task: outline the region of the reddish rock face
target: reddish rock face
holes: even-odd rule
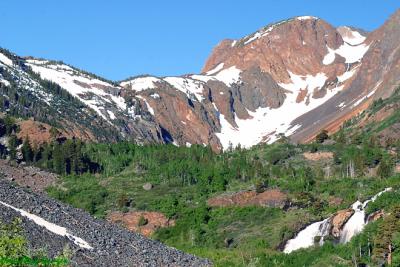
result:
[[[383,210],[379,210],[373,213],[368,216],[367,220],[368,224],[369,222],[373,222],[379,219],[384,217],[385,216],[385,212]]]
[[[362,59],[357,72],[348,82],[342,92],[323,105],[297,119],[294,123],[298,123],[304,125],[308,125],[313,121],[319,121],[319,127],[305,127],[294,134],[292,138],[297,141],[309,141],[318,131],[317,129],[325,128],[333,132],[339,129],[343,122],[358,114],[367,108],[374,99],[389,97],[399,84],[400,70],[400,10],[398,10],[384,25],[375,31],[369,34],[365,42],[370,47]],[[336,107],[342,103],[345,103],[342,109]]]
[[[340,232],[343,227],[345,224],[350,218],[354,213],[354,210],[352,209],[348,209],[340,211],[339,211],[334,215],[333,215],[331,219],[331,223],[332,227],[331,232],[332,235],[337,238],[340,236]]]
[[[237,41],[225,40],[216,47],[202,70],[203,74],[215,68],[218,64],[223,63],[225,68],[235,66],[243,71],[255,66],[260,67],[262,71],[270,74],[277,83],[290,83],[290,78],[288,71],[301,75],[315,75],[321,71],[332,75],[336,72],[340,61],[336,64],[327,66],[323,64],[323,58],[328,53],[327,46],[333,49],[339,48],[343,43],[342,37],[337,30],[323,20],[315,18],[306,19],[305,20],[295,18],[273,25],[264,27],[254,34]],[[255,37],[261,35],[258,39]],[[343,72],[344,68],[340,70]]]

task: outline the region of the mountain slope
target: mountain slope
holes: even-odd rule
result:
[[[133,233],[111,224],[93,218],[86,213],[40,195],[22,190],[11,185],[3,180],[0,180],[0,216],[2,221],[9,222],[18,217],[22,219],[22,226],[26,233],[31,249],[43,249],[44,243],[47,248],[48,257],[54,257],[58,255],[68,246],[73,252],[70,260],[71,266],[210,266],[209,262],[167,247],[158,242],[149,240],[138,234]]]

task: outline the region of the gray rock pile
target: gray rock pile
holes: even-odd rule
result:
[[[51,258],[61,254],[65,247],[69,247],[73,252],[71,259],[71,266],[211,266],[210,262],[168,247],[159,242],[148,239],[138,234],[130,232],[118,226],[99,219],[94,218],[85,212],[60,203],[43,195],[30,192],[12,185],[7,181],[0,179],[0,219],[4,222],[10,222],[16,217],[20,217],[31,249],[45,249]],[[65,228],[69,234],[82,239],[88,243],[92,249],[85,248],[75,244],[73,238],[64,236],[51,232],[46,228],[37,224],[34,220],[28,218],[15,208],[36,215],[49,222]]]

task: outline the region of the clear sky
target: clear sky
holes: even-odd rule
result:
[[[119,80],[139,74],[150,74],[164,76],[199,72],[212,49],[220,40],[227,38],[240,38],[272,22],[300,15],[313,15],[324,19],[335,26],[348,25],[359,27],[371,31],[380,26],[400,5],[399,0],[335,0],[331,1],[319,0],[245,0],[204,0],[200,1],[180,0],[148,0],[144,1],[122,0],[0,0],[0,46],[23,56],[29,55],[62,61],[113,80]]]

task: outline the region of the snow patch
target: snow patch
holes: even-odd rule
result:
[[[328,52],[328,54],[326,54],[323,60],[323,64],[326,65],[332,64],[334,61],[336,56],[335,52],[336,51],[332,49],[327,46]]]
[[[312,16],[300,16],[295,18],[298,20],[316,20],[319,18]]]
[[[132,90],[137,91],[141,91],[149,89],[153,89],[156,88],[155,82],[160,82],[161,80],[155,77],[138,77],[140,78],[135,78],[135,79],[123,82],[120,85],[123,87],[130,87]]]
[[[155,99],[159,99],[160,97],[160,95],[156,93],[154,93],[150,95],[151,97]]]
[[[6,56],[4,54],[0,53],[0,61],[6,65],[9,66],[13,66],[13,61]]]
[[[354,68],[351,70],[347,71],[341,75],[336,78],[338,78],[338,82],[343,82],[349,79],[354,76],[354,75],[357,71],[360,65],[358,65],[358,66]]]
[[[354,46],[363,43],[366,39],[366,37],[362,35],[357,31],[353,30],[346,26],[342,27],[339,27],[342,29],[337,31],[341,34],[343,40],[347,43]]]
[[[69,233],[67,229],[58,225],[52,223],[47,221],[44,219],[38,216],[17,208],[1,201],[0,200],[0,204],[1,204],[18,212],[23,216],[29,219],[38,225],[43,227],[47,229],[49,231],[55,234],[66,237],[80,247],[85,249],[89,249],[89,250],[93,249],[86,241],[81,238],[80,238]]]
[[[115,88],[114,86],[108,83],[81,73],[64,64],[49,64],[45,65],[41,64],[34,64],[28,63],[32,70],[40,75],[42,79],[49,80],[59,85],[92,109],[96,111],[103,119],[109,122],[107,118],[101,110],[105,103],[114,103],[120,110],[125,111],[126,109],[126,104],[124,98],[108,93],[104,90],[98,88],[102,87],[107,88]],[[95,96],[90,99],[86,98],[92,94]]]
[[[154,116],[155,114],[154,109],[150,106],[148,102],[145,98],[141,96],[137,96],[138,98],[143,100],[147,107],[147,110]]]
[[[9,81],[4,79],[0,79],[0,83],[4,84],[6,86],[10,86],[11,85]]]
[[[366,95],[362,97],[353,104],[352,107],[355,107],[362,103],[363,101],[371,97],[376,92],[377,88],[381,85],[383,81],[379,81],[376,85],[373,90]]]
[[[224,65],[224,63],[221,63],[219,64],[213,69],[207,72],[206,71],[206,75],[212,75],[218,72],[223,69]]]
[[[226,84],[228,87],[232,85],[230,84],[238,83],[240,80],[240,76],[241,70],[237,68],[234,66],[230,67],[221,71],[216,75],[213,77],[216,77],[214,78]]]
[[[178,90],[186,94],[189,99],[193,99],[192,95],[194,95],[198,101],[201,101],[205,99],[203,95],[203,83],[197,80],[189,79],[190,78],[174,77],[167,77],[163,79],[170,84]]]
[[[108,113],[111,120],[115,120],[116,118],[115,114],[111,111],[107,110]]]
[[[329,53],[325,56],[323,60],[323,64],[328,65],[332,63],[333,63],[336,53],[344,58],[345,58],[345,63],[349,64],[361,61],[361,60],[369,48],[369,45],[362,44],[354,46],[349,44],[345,42],[345,43],[335,50],[332,49],[327,46],[328,52]]]

